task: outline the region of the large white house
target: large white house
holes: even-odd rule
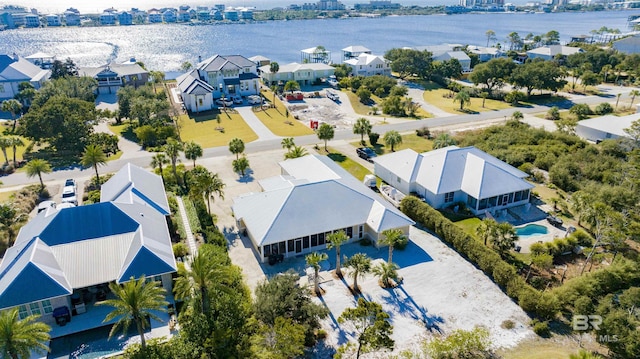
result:
[[[98,85],[97,94],[115,94],[122,86],[131,86],[137,88],[148,83],[149,79],[149,73],[138,64],[134,63],[125,63],[121,64],[113,63],[97,67],[86,67],[80,68],[78,72],[80,76],[87,76],[96,79]]]
[[[640,112],[625,116],[621,116],[607,115],[579,121],[576,127],[576,134],[582,138],[594,142],[599,142],[608,139],[627,138],[631,137],[624,130],[631,127],[633,122],[640,120]]]
[[[35,89],[39,89],[50,76],[51,71],[43,69],[24,58],[16,55],[12,56],[4,55],[0,55],[0,102],[9,99],[13,99],[15,95],[19,92],[19,84],[23,82],[28,82],[32,84]]]
[[[381,56],[363,53],[356,57],[344,61],[345,64],[351,67],[353,76],[371,76],[376,75],[391,76],[391,71],[390,62]]]
[[[474,147],[459,148],[456,145],[419,154],[410,149],[400,151],[374,158],[374,171],[377,176],[404,194],[415,193],[422,197],[434,208],[442,208],[462,202],[476,214],[517,206],[528,202],[532,185],[523,179],[529,175]]]
[[[129,163],[101,187],[101,203],[63,209],[49,208],[39,214],[22,227],[13,246],[8,249],[0,265],[0,309],[18,307],[20,319],[32,314],[42,315],[41,320],[53,325],[57,329],[56,322],[62,326],[71,319],[71,324],[64,327],[65,334],[89,329],[103,325],[104,311],[111,309],[93,306],[108,295],[107,284],[111,282],[122,283],[141,276],[158,281],[171,294],[172,276],[176,269],[166,217],[170,212],[161,177]],[[61,316],[65,318],[64,323],[60,323]],[[95,313],[100,313],[99,318],[95,318]]]
[[[464,46],[460,44],[442,44],[440,45],[419,46],[414,48],[419,51],[427,51],[431,53],[433,60],[438,61],[448,61],[452,59],[457,59],[461,66],[464,72],[471,72],[471,60],[469,56],[462,50]]]
[[[287,257],[297,256],[326,248],[327,234],[343,229],[352,242],[367,237],[377,244],[382,232],[388,229],[400,229],[408,235],[409,228],[414,222],[326,156],[310,155],[299,158],[280,162],[281,175],[260,181],[263,192],[248,194],[234,199],[233,212],[240,230],[245,231],[262,260],[266,261],[271,254],[281,254]]]
[[[544,46],[533,49],[526,52],[529,59],[541,58],[548,61],[553,60],[556,56],[560,56],[564,58],[568,56],[585,51],[580,48],[561,45],[547,45],[549,46]]]
[[[297,81],[302,86],[311,85],[334,74],[335,68],[329,65],[322,63],[294,63],[296,62],[280,66],[278,72],[274,73],[271,72],[270,65],[266,65],[259,68],[261,77],[265,84],[272,84],[285,83],[291,80]]]
[[[225,97],[257,95],[260,89],[259,79],[256,63],[240,55],[223,56],[215,55],[198,63],[194,69],[178,77],[177,82],[186,109],[195,112],[211,109],[215,107],[213,100]]]

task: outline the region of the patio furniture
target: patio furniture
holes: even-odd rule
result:
[[[63,326],[67,324],[66,323],[71,321],[71,314],[68,307],[66,306],[62,306],[64,307],[58,307],[53,310],[53,316],[56,322],[59,326]]]

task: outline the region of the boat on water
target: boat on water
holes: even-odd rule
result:
[[[400,203],[405,196],[406,195],[402,193],[392,186],[382,184],[384,185],[380,185],[380,192],[384,198],[397,207],[400,207]]]

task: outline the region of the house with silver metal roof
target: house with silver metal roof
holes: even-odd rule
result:
[[[325,79],[334,74],[335,68],[332,66],[322,63],[295,63],[295,62],[279,66],[278,72],[272,74],[270,65],[266,65],[259,68],[261,77],[265,84],[277,84],[284,85],[286,82],[291,80],[296,81],[302,86],[307,86],[318,82],[323,78]]]
[[[343,229],[352,242],[366,237],[377,244],[383,231],[389,229],[401,229],[407,236],[410,227],[414,222],[326,156],[309,155],[280,162],[281,175],[260,181],[262,192],[248,194],[234,199],[233,210],[240,231],[244,231],[251,240],[262,261],[266,261],[271,254],[282,254],[286,258],[305,254],[326,248],[326,239],[329,234]]]
[[[21,319],[32,314],[42,315],[41,320],[53,325],[57,322],[56,313],[66,313],[74,323],[65,327],[64,334],[68,334],[72,331],[81,331],[103,325],[104,310],[94,306],[95,302],[108,298],[108,282],[120,283],[142,276],[161,282],[162,286],[171,294],[172,274],[177,271],[166,219],[169,209],[161,177],[129,164],[103,185],[101,203],[61,209],[51,207],[40,213],[21,229],[13,246],[8,249],[0,265],[0,309],[18,307]]]
[[[345,64],[352,68],[352,74],[355,76],[371,76],[376,75],[391,76],[391,72],[390,61],[386,60],[383,56],[369,54],[363,53],[356,57],[354,57],[344,61]]]
[[[576,135],[589,141],[596,142],[596,143],[607,139],[630,138],[632,137],[624,131],[632,127],[633,122],[640,120],[640,105],[637,113],[625,116],[621,116],[607,115],[579,121],[576,127]]]
[[[35,89],[39,89],[50,76],[51,72],[49,70],[43,69],[24,58],[14,54],[13,56],[5,55],[0,55],[0,102],[9,99],[13,99],[15,95],[19,92],[19,84],[23,82],[28,82],[32,84]]]
[[[474,147],[459,148],[455,145],[423,153],[418,153],[410,149],[400,151],[374,158],[374,172],[378,177],[404,194],[414,193],[424,198],[427,203],[437,209],[463,203],[475,214],[481,214],[485,212],[503,209],[528,203],[531,190],[534,186],[525,180],[528,175],[514,167]]]
[[[79,69],[79,76],[87,76],[96,79],[98,83],[98,94],[115,94],[122,86],[132,86],[137,88],[148,83],[149,79],[149,73],[139,65],[135,63],[125,63],[121,64],[113,63],[97,67],[85,67]]]

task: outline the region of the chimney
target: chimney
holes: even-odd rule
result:
[[[198,57],[198,63],[202,62],[202,57],[200,54]]]

